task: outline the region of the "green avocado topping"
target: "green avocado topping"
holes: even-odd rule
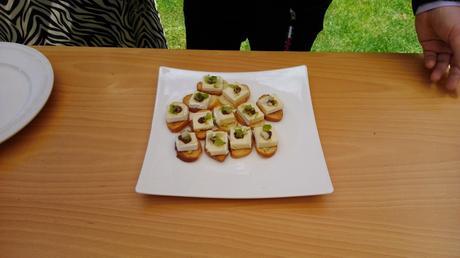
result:
[[[195,93],[193,97],[197,102],[201,102],[209,97],[210,96],[206,93],[199,92]]]
[[[204,116],[199,118],[198,121],[198,122],[202,124],[204,123],[208,123],[206,122],[212,119],[212,117],[211,113],[208,113]]]
[[[266,102],[268,106],[276,106],[278,103],[276,99],[274,97],[270,96]]]
[[[186,144],[190,142],[191,142],[192,139],[190,133],[186,132],[184,132],[180,135],[179,135],[178,139],[184,143]]]
[[[177,114],[181,112],[182,111],[182,107],[178,105],[172,104],[169,107],[169,112],[172,114]]]
[[[249,105],[245,105],[243,108],[243,112],[251,116],[256,114],[257,112],[253,106],[248,104]]]
[[[262,132],[260,134],[263,139],[268,141],[269,140],[271,139],[272,135],[272,130],[271,132],[272,126],[269,124],[265,124],[262,129]]]
[[[219,146],[223,146],[225,143],[225,141],[220,138],[216,133],[214,136],[210,137],[210,140],[214,145]]]
[[[225,105],[226,106],[222,106],[221,110],[222,114],[227,115],[232,113],[233,112],[233,108],[231,106]]]
[[[247,130],[244,130],[244,129],[240,127],[236,127],[234,131],[234,136],[236,139],[240,139],[244,138],[244,137],[247,132]]]
[[[238,95],[240,93],[242,89],[239,85],[235,84],[229,84],[229,88],[230,87],[232,88],[234,93]]]
[[[207,75],[206,77],[205,75],[204,81],[209,84],[216,84],[217,82],[217,76],[215,76]]]
[[[266,132],[270,132],[272,128],[273,127],[269,124],[265,124],[264,126],[263,124],[263,131]]]

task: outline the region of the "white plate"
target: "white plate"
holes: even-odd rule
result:
[[[6,140],[20,130],[34,118],[42,108],[46,102],[52,90],[54,77],[51,65],[47,58],[37,50],[20,44],[12,43],[0,42],[0,143]]]
[[[219,198],[267,198],[318,195],[331,193],[333,188],[326,165],[317,130],[310,95],[306,66],[300,66],[285,69],[257,72],[227,73],[190,71],[164,67],[160,67],[157,93],[150,137],[142,169],[136,188],[137,193],[174,196]],[[273,124],[277,129],[280,141],[277,153],[269,159],[260,158],[254,149],[249,156],[233,160],[230,156],[222,163],[210,159],[204,152],[198,161],[191,163],[185,163],[176,158],[174,147],[175,136],[167,129],[165,117],[168,104],[194,91],[196,84],[206,74],[216,74],[231,82],[235,81],[248,84],[251,90],[251,101],[256,101],[259,96],[266,93],[276,93],[284,103],[284,117],[282,121]]]

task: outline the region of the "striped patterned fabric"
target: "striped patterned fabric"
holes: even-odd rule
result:
[[[142,47],[167,48],[166,42],[154,0],[0,0],[0,41],[14,42],[31,45],[56,45],[89,46]]]

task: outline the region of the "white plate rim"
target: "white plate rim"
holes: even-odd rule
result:
[[[135,192],[142,194],[162,196],[190,197],[195,198],[205,198],[228,199],[264,199],[275,198],[298,197],[305,196],[324,195],[333,193],[334,189],[330,175],[328,171],[327,166],[321,144],[319,144],[319,150],[321,151],[322,157],[326,170],[327,182],[321,190],[315,193],[311,193],[268,195],[263,194],[261,195],[234,196],[230,195],[214,194],[180,194],[168,192],[163,192],[162,190],[152,189],[153,188],[147,189],[144,182],[142,182],[142,173],[146,174],[144,168],[151,149],[150,147],[152,138],[154,135],[153,131],[154,123],[159,123],[155,119],[155,115],[158,115],[157,112],[161,112],[160,101],[158,101],[159,95],[157,90],[154,107],[155,108],[152,120],[152,128],[149,137],[149,141],[145,155],[144,163],[135,188]],[[285,67],[277,69],[252,71],[230,72],[191,70],[173,67],[159,66],[157,86],[159,88],[161,79],[162,69],[166,69],[197,73],[231,74],[244,74],[272,72],[279,72],[299,69],[303,69],[306,77],[306,91],[309,98],[309,104],[312,104],[310,89],[309,85],[308,70],[306,65],[297,65],[299,66]],[[319,133],[316,125],[316,121],[314,121],[314,128],[318,136],[317,139],[319,142]],[[311,110],[313,113],[313,106],[311,106]]]
[[[21,130],[34,119],[42,109],[48,100],[51,94],[54,82],[54,74],[52,66],[50,62],[45,55],[44,55],[39,51],[33,48],[21,44],[9,42],[0,42],[0,48],[5,49],[10,49],[23,52],[35,59],[43,65],[43,67],[46,71],[46,75],[48,79],[44,85],[41,94],[33,96],[33,98],[29,98],[27,103],[15,119],[13,119],[8,123],[0,128],[0,143],[5,141]],[[0,59],[0,63],[11,65]]]

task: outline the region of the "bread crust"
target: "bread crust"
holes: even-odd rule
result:
[[[270,114],[266,114],[264,111],[265,119],[268,121],[274,122],[278,122],[282,120],[283,116],[283,111],[282,109],[280,110]],[[256,104],[263,113],[263,110],[261,106],[258,101],[262,98],[266,96],[271,96],[268,94],[263,94],[265,95],[260,96]]]
[[[249,149],[240,149],[236,150],[234,149],[230,149],[230,151],[231,157],[236,159],[241,158],[247,156],[252,152],[252,148],[247,148]]]
[[[279,110],[279,111],[266,115],[268,114],[265,114],[265,119],[268,121],[274,122],[278,122],[282,120],[283,116],[283,110]]]
[[[188,106],[190,112],[196,113],[197,112],[201,110],[203,109],[200,109],[192,108],[189,106],[190,102],[190,98],[191,98],[193,94],[189,94],[183,97],[183,103]],[[212,109],[220,104],[218,99],[219,98],[213,95],[210,95],[210,101],[207,109],[205,110],[212,110]]]
[[[197,90],[203,92],[213,95],[219,96],[222,95],[222,90],[219,90],[219,92],[214,92],[206,91],[203,87],[203,85],[201,81],[197,83]]]
[[[235,115],[235,117],[238,122],[239,123],[243,125],[249,126],[249,127],[253,128],[255,127],[262,126],[266,123],[265,122],[264,120],[254,123],[248,125],[236,110]]]
[[[225,95],[222,95],[218,97],[218,100],[221,106],[227,105],[231,106],[235,108],[233,104],[228,100],[223,96]]]
[[[193,162],[199,159],[201,155],[202,151],[201,143],[198,140],[198,149],[193,151],[184,151],[180,152],[176,150],[178,149],[175,147],[176,151],[176,157],[181,160],[185,162]]]
[[[228,155],[229,154],[225,155],[216,155],[212,156],[208,151],[205,151],[208,156],[213,159],[220,162],[224,162]]]
[[[194,131],[198,140],[205,140],[206,138],[206,131],[204,130],[200,130],[202,131]]]
[[[174,122],[170,123],[167,123],[167,126],[170,131],[174,133],[180,132],[181,131],[190,124],[190,121],[188,120],[184,120],[182,121]]]
[[[260,148],[256,147],[256,150],[259,155],[265,158],[269,158],[273,156],[276,152],[277,150],[277,146],[273,147],[265,148]]]
[[[239,124],[235,121],[231,123],[223,126],[219,126],[217,125],[219,131],[222,131],[229,132],[231,128],[236,126]]]

